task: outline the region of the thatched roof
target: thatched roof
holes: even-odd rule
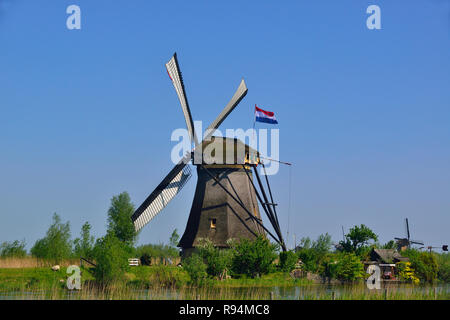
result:
[[[381,263],[395,263],[401,261],[407,261],[410,259],[409,258],[401,256],[395,249],[376,249],[374,248],[371,253],[371,258],[373,261],[377,261]]]

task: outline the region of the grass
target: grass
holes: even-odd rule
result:
[[[389,287],[388,290],[368,290],[363,283],[350,286],[329,286],[315,284],[305,279],[292,279],[287,273],[272,273],[256,279],[240,278],[229,279],[221,281],[211,279],[201,286],[191,286],[189,275],[181,268],[173,266],[149,266],[132,267],[122,280],[107,286],[100,286],[96,284],[89,269],[82,268],[82,291],[69,291],[66,287],[66,267],[61,267],[60,271],[53,271],[48,267],[26,268],[15,265],[10,268],[0,268],[0,299],[49,299],[54,300],[67,299],[98,300],[177,299],[184,299],[188,300],[205,299],[253,300],[278,299],[331,300],[329,299],[344,300],[431,300],[435,299],[444,300],[450,300],[450,294],[447,285],[436,290],[432,287],[422,287],[410,285]]]

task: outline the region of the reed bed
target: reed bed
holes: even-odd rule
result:
[[[49,267],[55,264],[47,260],[40,259],[27,256],[29,257],[17,258],[0,258],[0,268],[36,268]],[[71,265],[80,265],[80,259],[69,259],[62,261],[59,265],[63,267],[67,267]]]
[[[402,287],[377,290],[369,290],[363,286],[339,288],[325,289],[319,285],[292,288],[290,292],[283,291],[283,289],[278,287],[273,288],[257,287],[250,288],[210,287],[191,287],[187,286],[179,288],[153,287],[149,289],[132,287],[124,283],[118,283],[108,286],[99,286],[94,283],[88,283],[83,285],[82,289],[71,291],[63,288],[57,284],[50,288],[34,288],[30,290],[25,289],[15,292],[0,292],[0,296],[4,299],[37,300],[153,300],[266,300],[274,299],[279,300],[450,300],[448,287],[433,288],[421,287]]]

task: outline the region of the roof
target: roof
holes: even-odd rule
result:
[[[198,145],[194,151],[194,164],[197,164],[196,157],[197,157],[196,152],[201,150],[203,154],[203,163],[216,164],[238,164],[250,163],[257,164],[259,163],[259,152],[236,138],[221,137],[213,136],[212,135],[211,140],[202,141],[200,150]],[[231,146],[232,149],[229,155],[228,153]]]
[[[408,261],[409,259],[400,255],[395,249],[380,249],[374,248],[371,254],[371,256],[372,260],[376,260],[383,263],[389,264],[395,262],[404,261]]]

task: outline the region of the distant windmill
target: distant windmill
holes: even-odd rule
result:
[[[409,225],[408,218],[405,219],[406,238],[393,238],[397,241],[397,245],[400,252],[401,251],[411,248],[411,245],[415,244],[420,245],[424,245],[423,241],[413,240],[411,240],[410,235]]]

